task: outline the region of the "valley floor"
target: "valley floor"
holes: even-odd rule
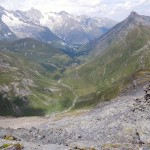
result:
[[[82,112],[74,112],[73,115],[68,113],[59,115],[54,115],[49,117],[43,118],[36,117],[26,118],[0,118],[0,126],[2,127],[0,130],[0,145],[7,143],[18,142],[23,144],[26,150],[34,149],[41,150],[69,150],[73,149],[84,150],[130,150],[128,149],[137,150],[150,150],[150,99],[149,95],[145,93],[144,89],[150,90],[150,85],[146,86],[137,87],[133,90],[129,90],[119,97],[116,98],[109,102],[102,103],[98,106],[90,111]],[[15,137],[15,141],[10,141],[3,138],[7,135]],[[10,129],[12,128],[19,128],[17,129]],[[31,128],[31,126],[35,126]]]

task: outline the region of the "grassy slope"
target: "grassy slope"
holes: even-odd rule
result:
[[[78,108],[88,106],[90,106],[100,101],[108,100],[114,97],[127,86],[128,83],[132,81],[133,76],[142,70],[145,70],[146,74],[149,72],[150,66],[150,45],[147,44],[150,39],[150,29],[146,27],[140,26],[135,29],[127,35],[126,40],[119,43],[113,42],[110,46],[102,56],[98,56],[88,63],[81,66],[77,68],[72,70],[68,70],[68,76],[63,80],[68,84],[73,85],[74,90],[77,92],[80,97],[80,99],[75,107]]]
[[[9,68],[5,68],[1,67],[0,70],[0,85],[2,86],[7,85],[11,90],[5,94],[8,95],[4,97],[5,93],[1,92],[0,97],[0,115],[42,115],[53,112],[60,111],[67,109],[68,107],[72,105],[72,101],[74,97],[73,93],[67,88],[57,83],[57,78],[61,77],[61,71],[69,61],[72,61],[72,59],[63,53],[58,51],[51,47],[43,45],[41,48],[39,43],[34,43],[38,41],[32,41],[31,44],[33,43],[36,45],[33,49],[30,44],[29,47],[23,48],[24,47],[15,48],[14,44],[10,46],[5,49],[5,43],[0,53],[0,58],[4,64],[9,64],[10,66]],[[12,85],[14,82],[20,84],[17,87],[24,90],[24,89],[29,88],[31,90],[31,94],[23,97],[15,94],[14,90]],[[29,79],[34,82],[36,86],[30,86],[24,87],[22,84],[23,79]],[[54,91],[46,91],[45,88],[57,89]],[[26,43],[30,43],[29,42],[25,40]]]

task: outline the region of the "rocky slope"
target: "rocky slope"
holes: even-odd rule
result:
[[[124,150],[130,149],[135,150],[149,150],[150,138],[150,129],[149,125],[150,121],[149,117],[150,107],[149,103],[150,101],[150,84],[139,86],[134,86],[134,89],[129,89],[124,93],[118,97],[109,102],[102,103],[98,106],[89,112],[83,115],[76,117],[73,116],[69,117],[65,117],[59,120],[55,120],[51,118],[46,118],[46,122],[35,127],[30,129],[7,129],[1,128],[0,133],[0,141],[1,145],[5,143],[12,143],[11,141],[5,140],[8,135],[15,138],[14,140],[24,145],[25,149],[40,149],[46,150],[46,148],[62,149],[97,150],[113,150],[111,149]],[[28,143],[34,143],[31,148],[31,144]]]

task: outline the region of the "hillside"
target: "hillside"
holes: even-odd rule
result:
[[[31,39],[20,39],[22,40],[17,40],[13,42],[7,41],[1,41],[0,48],[0,116],[7,115],[18,116],[39,115],[43,115],[48,114],[52,112],[62,111],[68,109],[72,104],[75,96],[69,87],[67,87],[60,83],[58,83],[58,79],[60,79],[63,71],[67,65],[72,64],[74,60],[62,52],[54,48],[47,44]]]
[[[150,78],[146,75],[150,73],[150,21],[149,17],[145,16],[141,16],[134,12],[132,12],[129,17],[122,22],[118,24],[108,32],[99,39],[93,42],[94,44],[89,48],[94,49],[88,57],[88,61],[75,69],[69,69],[64,80],[65,83],[69,85],[73,85],[73,88],[79,96],[79,99],[76,105],[76,108],[90,106],[98,102],[103,101],[109,100],[117,95],[127,87],[131,84],[134,85],[137,83],[133,81],[139,76],[140,78],[144,77],[142,82],[148,81]]]

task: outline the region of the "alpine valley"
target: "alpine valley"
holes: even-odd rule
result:
[[[77,57],[87,52],[78,50],[80,49],[78,48],[99,37],[110,29],[116,22],[108,19],[98,18],[92,18],[85,16],[79,16],[75,17],[65,12],[55,13],[51,12],[42,14],[39,10],[32,8],[28,11],[24,12],[19,10],[15,11],[9,11],[2,7],[0,7],[0,20],[1,26],[0,30],[1,34],[0,49],[0,69],[0,91],[1,95],[0,108],[1,115],[13,115],[17,116],[36,115],[43,115],[52,112],[62,111],[70,108],[73,102],[76,97],[71,86],[62,84],[60,81],[66,69],[72,66],[77,66],[83,62],[83,60]]]
[[[4,116],[0,120],[0,146],[0,150],[11,148],[15,150],[23,149],[28,150],[38,149],[39,150],[127,150],[150,150],[150,117],[150,54],[150,17],[141,15],[135,12],[131,12],[129,16],[120,23],[106,18],[90,17],[85,15],[79,16],[75,16],[63,11],[58,13],[54,12],[43,13],[36,9],[32,8],[28,11],[23,11],[19,10],[13,11],[9,11],[0,6],[0,116]]]

